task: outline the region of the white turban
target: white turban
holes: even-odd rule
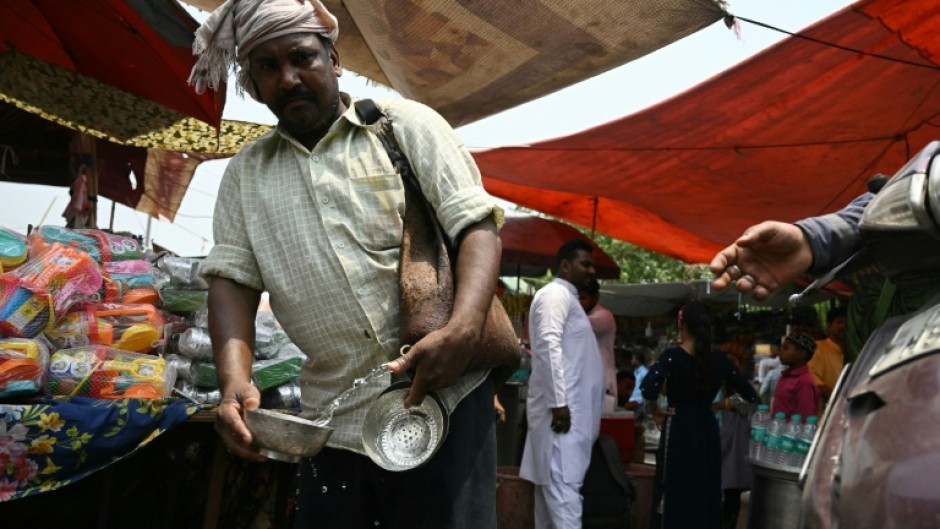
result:
[[[248,55],[257,46],[269,40],[290,34],[306,32],[320,33],[334,43],[338,36],[338,21],[325,7],[320,0],[226,0],[196,31],[193,51],[198,58],[192,70],[189,81],[200,94],[208,87],[217,91],[227,77],[229,69],[237,71],[238,91],[245,90],[254,98],[258,98],[249,82],[246,65]]]

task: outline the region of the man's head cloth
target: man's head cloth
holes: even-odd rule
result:
[[[217,91],[226,79],[230,69],[237,73],[237,93],[247,92],[254,98],[259,100],[248,74],[248,55],[259,45],[272,39],[291,34],[308,32],[321,34],[333,44],[338,37],[338,21],[325,7],[320,0],[225,0],[196,31],[193,47],[194,54],[198,57],[189,79],[197,93],[202,93],[207,87]]]

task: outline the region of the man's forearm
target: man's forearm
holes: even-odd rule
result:
[[[487,218],[466,229],[460,243],[455,273],[456,290],[453,313],[451,320],[459,324],[475,328],[476,333],[482,331],[495,291],[499,273],[500,249],[496,228],[491,218]]]
[[[825,272],[842,262],[856,251],[861,243],[861,237],[859,231],[859,225],[864,210],[874,195],[866,193],[858,197],[839,211],[826,215],[804,219],[794,223],[803,231],[812,249],[813,259],[809,272],[817,275]]]
[[[255,338],[255,319],[261,293],[253,288],[246,287],[226,278],[214,277],[211,281],[208,298],[209,316],[209,329],[220,386],[224,389],[229,381],[241,381],[250,380],[253,355],[252,350]]]

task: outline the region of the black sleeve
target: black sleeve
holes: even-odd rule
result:
[[[742,397],[749,402],[756,402],[757,395],[753,387],[749,382],[734,366],[724,353],[717,353],[716,358],[717,366],[721,373],[725,373],[723,383]]]

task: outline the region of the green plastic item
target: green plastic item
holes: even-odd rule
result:
[[[165,285],[159,289],[160,296],[165,310],[177,314],[186,314],[195,312],[202,308],[207,303],[208,289],[183,289],[175,287],[169,285]]]
[[[274,387],[280,386],[287,383],[300,375],[303,359],[296,356],[285,358],[277,358],[269,360],[257,361],[252,364],[253,377],[256,387],[261,391]]]
[[[219,387],[217,371],[216,366],[210,362],[199,362],[193,361],[191,371],[194,385],[199,388],[218,389]]]

